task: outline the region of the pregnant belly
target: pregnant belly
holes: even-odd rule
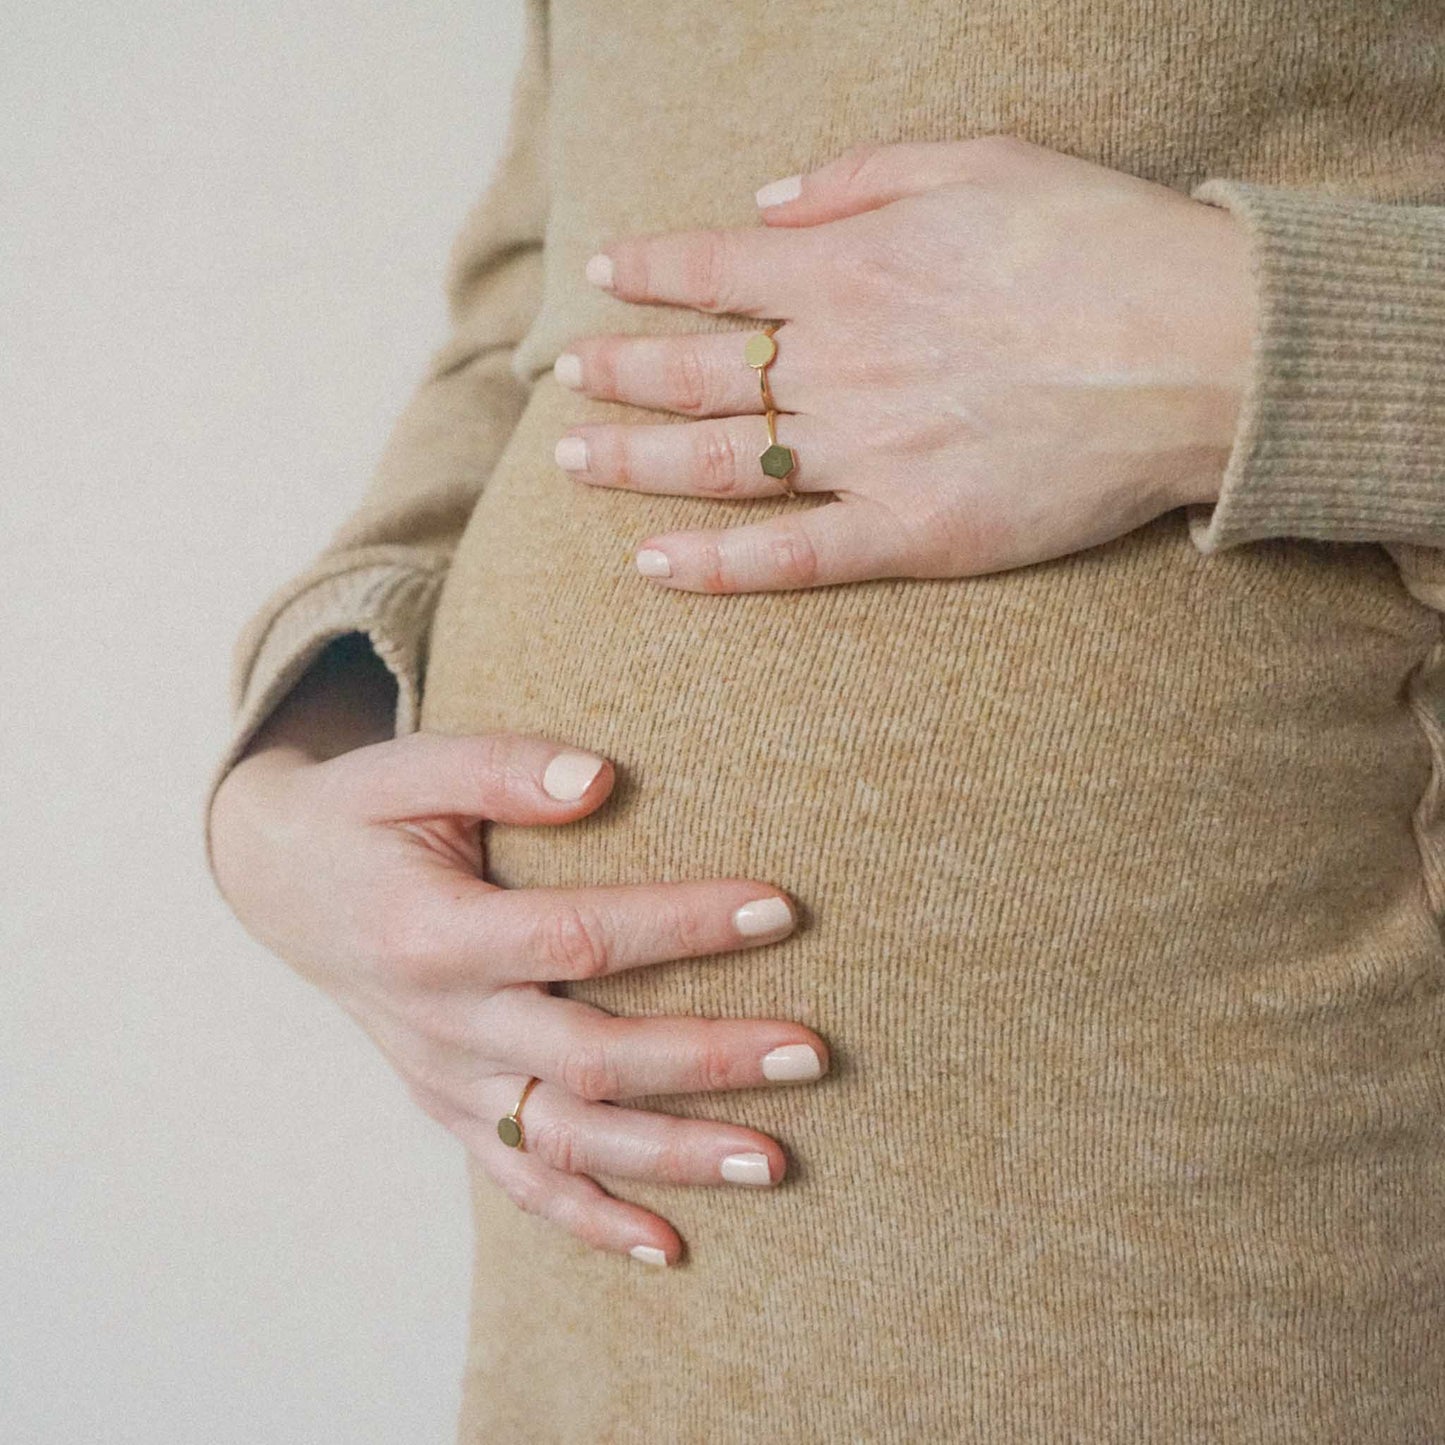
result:
[[[516,887],[745,876],[777,884],[799,901],[803,927],[780,945],[633,971],[567,989],[612,1012],[797,1018],[830,1040],[834,1071],[819,1085],[639,1101],[672,1113],[729,1118],[776,1135],[790,1154],[790,1180],[769,1193],[599,1182],[669,1218],[689,1245],[689,1265],[659,1277],[593,1253],[513,1207],[478,1174],[478,1277],[469,1409],[503,1434],[527,1409],[583,1411],[603,1437],[632,1405],[683,1412],[710,1381],[773,1399],[790,1389],[842,1439],[899,1371],[935,1411],[978,1410],[1039,1425],[1115,1346],[1094,1337],[1092,1367],[1077,1322],[1148,1317],[1166,1355],[1202,1307],[1235,1310],[1229,1388],[1249,1388],[1249,1338],[1275,1369],[1320,1371],[1320,1350],[1344,1357],[1410,1289],[1438,1298],[1445,1267],[1441,1173],[1441,933],[1425,899],[1410,815],[1429,779],[1430,756],[1400,688],[1436,633],[1377,549],[1276,542],[1202,558],[1177,512],[1106,547],[1014,573],[947,581],[892,580],[803,592],[720,597],[669,592],[635,574],[629,556],[648,532],[757,519],[803,502],[730,504],[589,489],[554,468],[551,445],[567,424],[597,410],[544,376],[475,512],[438,605],[422,725],[451,733],[514,728],[600,751],[617,766],[617,790],[595,816],[558,829],[487,825],[488,877]],[[846,1381],[822,1400],[799,1381],[788,1299],[807,1297],[810,1351],[825,1342]],[[674,1381],[678,1337],[721,1312],[757,1325]],[[1109,1369],[1127,1409],[1130,1370],[1149,1388],[1145,1355],[1122,1345]],[[522,1342],[512,1310],[535,1318],[540,1299],[558,1324]],[[1395,1409],[1425,1388],[1401,1366]],[[960,1428],[963,1415],[917,1419],[922,1431]],[[1306,1305],[1319,1330],[1282,1338]]]

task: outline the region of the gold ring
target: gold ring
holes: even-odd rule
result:
[[[767,374],[768,368],[776,358],[777,346],[774,336],[779,324],[775,322],[748,337],[744,347],[744,359],[758,374],[768,433],[768,445],[759,455],[760,466],[764,474],[780,482],[788,495],[796,496],[797,492],[788,479],[796,467],[796,454],[792,449],[779,443],[776,432],[776,409]]]
[[[539,1080],[535,1075],[529,1079],[512,1111],[498,1119],[497,1132],[503,1143],[510,1147],[525,1150],[525,1132],[519,1117],[521,1109],[532,1089]]]

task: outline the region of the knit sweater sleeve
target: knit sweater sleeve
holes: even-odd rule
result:
[[[431,361],[396,423],[360,503],[311,563],[272,592],[247,620],[233,644],[230,683],[231,734],[212,774],[204,803],[205,850],[212,869],[211,807],[216,791],[262,725],[332,639],[351,633],[364,633],[397,681],[396,733],[415,731],[418,722],[429,628],[442,580],[480,490],[520,416],[530,389],[511,361],[540,303],[546,188],[544,159],[546,111],[545,0],[528,0],[522,64],[513,85],[507,135],[499,163],[454,240],[445,283],[451,332]]]
[[[1445,206],[1396,204],[1249,182],[1210,178],[1192,191],[1196,199],[1230,209],[1247,230],[1257,288],[1259,319],[1241,416],[1217,501],[1188,508],[1190,538],[1205,553],[1272,536],[1381,543],[1392,554],[1410,591],[1429,605],[1445,609],[1445,372]]]

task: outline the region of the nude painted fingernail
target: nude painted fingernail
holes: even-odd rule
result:
[[[733,916],[734,925],[739,933],[748,937],[757,937],[791,930],[794,924],[794,915],[788,903],[780,897],[770,897],[749,902],[738,909]]]
[[[765,1055],[761,1061],[764,1078],[775,1081],[796,1081],[818,1079],[822,1073],[821,1061],[815,1050],[806,1043],[778,1047]]]
[[[634,559],[637,570],[644,576],[655,577],[667,577],[671,575],[671,565],[667,554],[657,549],[645,548],[637,552]]]
[[[575,390],[583,385],[581,357],[573,353],[565,352],[558,355],[553,366],[554,376],[559,383]]]
[[[795,199],[801,194],[802,184],[802,175],[795,175],[770,182],[756,190],[756,203],[759,208],[763,208],[784,203]]]
[[[565,470],[574,471],[586,470],[588,463],[588,447],[585,438],[574,436],[564,436],[557,441],[554,450],[554,458],[558,466]]]
[[[543,788],[552,798],[563,801],[575,801],[582,796],[603,767],[605,760],[594,755],[581,752],[563,752],[556,755],[545,769],[542,780]]]
[[[744,1153],[727,1156],[721,1163],[721,1174],[724,1181],[746,1185],[768,1185],[772,1183],[768,1158],[762,1153]]]
[[[663,1251],[655,1247],[643,1245],[636,1245],[630,1251],[631,1257],[642,1263],[652,1266],[667,1266],[667,1260]]]
[[[592,284],[604,288],[610,288],[614,282],[614,267],[612,259],[607,254],[599,253],[592,256],[587,262],[585,268],[586,279]]]

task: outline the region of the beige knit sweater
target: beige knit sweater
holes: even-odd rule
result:
[[[513,1206],[474,1169],[477,1254],[462,1441],[1420,1442],[1445,1440],[1445,508],[1445,8],[1436,0],[982,0],[889,6],[532,1],[507,154],[459,238],[449,285],[455,328],[401,419],[368,493],[325,552],[260,606],[235,648],[233,739],[215,781],[330,637],[364,631],[400,682],[397,730],[532,730],[605,752],[621,781],[601,813],[563,830],[488,826],[489,877],[510,887],[745,875],[775,881],[803,904],[805,927],[773,948],[629,972],[568,990],[614,1011],[798,1018],[830,1040],[833,1072],[810,1087],[641,1101],[672,1112],[729,1118],[776,1135],[791,1155],[788,1180],[771,1192],[603,1184],[664,1214],[689,1242],[686,1262],[661,1272],[593,1251]],[[1236,212],[1251,234],[1263,307],[1250,388],[1221,499],[1066,559],[992,576],[718,597],[659,589],[632,571],[631,548],[649,532],[718,524],[718,502],[585,487],[556,469],[552,443],[574,421],[657,418],[562,389],[549,369],[572,336],[749,327],[747,320],[624,303],[585,284],[583,262],[608,239],[653,229],[756,224],[753,189],[867,140],[958,138],[1001,130],[1177,187]],[[810,501],[750,502],[750,520]]]

